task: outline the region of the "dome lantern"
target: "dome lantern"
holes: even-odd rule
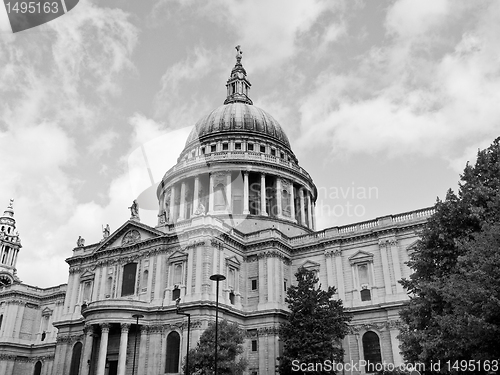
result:
[[[248,96],[251,84],[246,77],[246,72],[244,68],[241,63],[242,53],[240,45],[235,47],[237,51],[236,58],[236,63],[234,67],[231,72],[230,76],[226,84],[227,90],[227,97],[223,104],[235,103],[238,102],[247,104],[252,105],[253,103]]]

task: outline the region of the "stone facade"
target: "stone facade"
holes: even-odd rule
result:
[[[227,83],[228,93],[224,104],[200,120],[189,137],[176,165],[167,171],[157,190],[159,206],[157,227],[151,227],[140,222],[137,208],[131,207],[132,217],[113,233],[106,232],[101,243],[87,245],[80,239],[70,258],[68,284],[50,289],[34,288],[14,282],[0,290],[0,313],[5,317],[0,332],[0,372],[7,374],[32,374],[107,375],[179,373],[187,350],[188,328],[186,315],[177,314],[177,299],[181,312],[190,314],[190,341],[192,349],[210,322],[215,320],[216,285],[209,276],[223,274],[219,295],[219,316],[238,323],[247,333],[244,354],[249,361],[248,374],[274,374],[280,350],[278,327],[286,317],[285,289],[295,282],[294,273],[302,266],[316,271],[323,288],[336,286],[338,296],[353,316],[351,333],[342,341],[346,362],[356,363],[368,359],[398,364],[402,362],[398,347],[398,310],[408,297],[397,281],[411,273],[405,263],[412,248],[418,239],[416,235],[433,212],[431,208],[378,218],[370,221],[316,231],[314,210],[317,190],[309,174],[300,166],[281,127],[269,114],[255,107],[248,96],[250,85],[241,62],[241,52],[238,48],[237,62]],[[40,336],[47,316],[50,327],[42,343]],[[39,360],[42,364],[40,372],[35,367]]]

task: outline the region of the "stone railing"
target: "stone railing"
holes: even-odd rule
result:
[[[223,151],[221,152],[217,152],[191,157],[180,161],[166,172],[165,176],[177,171],[183,170],[185,168],[197,165],[202,165],[216,161],[235,160],[262,161],[268,163],[287,167],[304,175],[309,179],[311,179],[307,171],[293,162],[267,154],[248,151]]]

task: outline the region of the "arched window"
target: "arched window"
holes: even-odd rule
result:
[[[73,348],[71,362],[69,375],[79,375],[79,371],[81,358],[82,348],[82,344],[81,342],[77,342],[74,346]]]
[[[167,337],[166,356],[166,366],[165,373],[179,373],[179,365],[180,343],[180,337],[178,333],[174,331],[170,333]]]
[[[33,374],[36,375],[41,375],[42,363],[41,361],[37,361],[34,367],[34,371]]]
[[[129,263],[124,266],[123,271],[122,293],[122,297],[123,296],[133,295],[135,292],[135,283],[137,267],[137,263]]]
[[[364,358],[367,363],[366,370],[367,373],[375,372],[374,364],[378,363],[382,363],[380,344],[378,335],[374,331],[369,331],[364,334],[362,339],[364,355]]]

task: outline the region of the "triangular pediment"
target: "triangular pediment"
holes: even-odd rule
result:
[[[136,221],[130,220],[125,223],[108,237],[102,240],[96,250],[97,252],[109,248],[126,247],[146,240],[164,235],[164,233],[156,229]]]
[[[226,258],[226,262],[229,264],[231,264],[239,267],[241,264],[238,260],[236,256],[232,256],[228,258]]]
[[[44,316],[48,316],[52,315],[52,311],[53,312],[50,308],[46,307],[42,310],[41,315]]]
[[[320,264],[316,262],[310,261],[312,260],[308,260],[302,264],[299,268],[304,268],[310,270],[319,270],[320,266]]]
[[[416,251],[418,245],[421,240],[419,239],[417,239],[409,245],[406,249],[409,254],[410,254]]]
[[[86,280],[93,279],[95,274],[92,272],[88,270],[86,270],[80,277],[80,281]]]
[[[367,262],[373,262],[373,254],[360,250],[350,257],[349,258],[350,263],[353,264]]]
[[[187,253],[179,250],[173,252],[168,259],[170,263],[171,262],[182,261],[186,259],[187,259]]]

